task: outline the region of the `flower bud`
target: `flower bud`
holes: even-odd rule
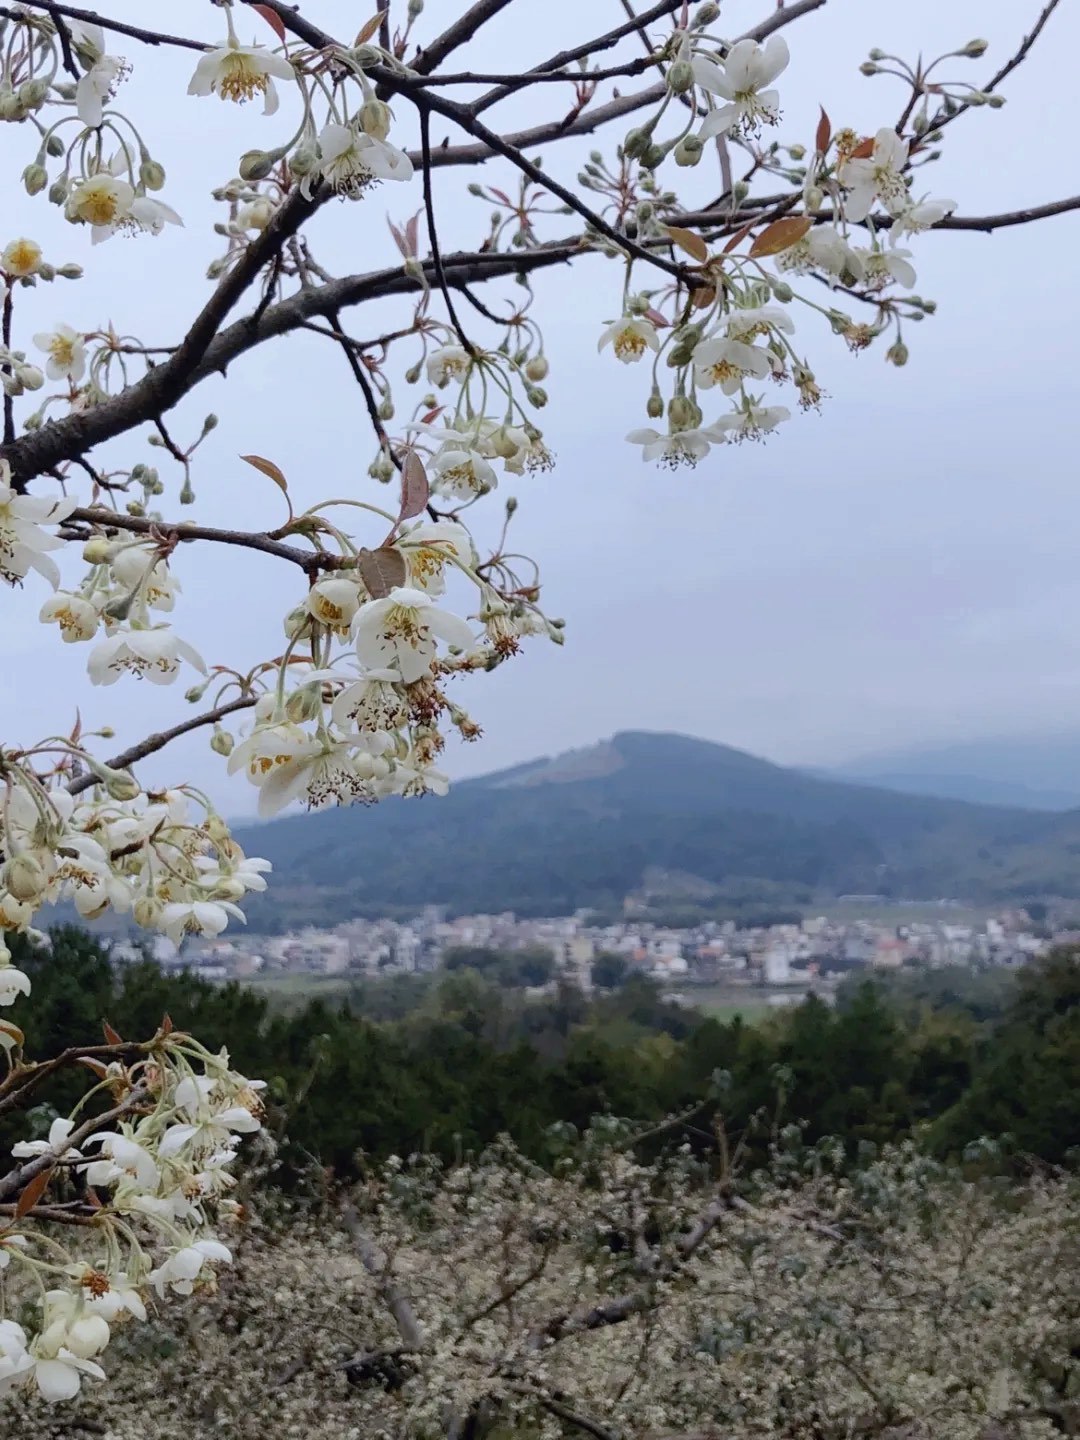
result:
[[[369,467],[368,472],[370,477],[383,483],[387,483],[392,479],[395,472],[395,468],[389,455],[384,451],[380,451]]]
[[[886,361],[897,367],[903,367],[907,363],[909,356],[908,348],[902,341],[898,340],[886,351]]]
[[[774,297],[782,303],[790,303],[794,297],[794,292],[791,286],[785,281],[778,279],[771,279],[771,290]]]
[[[83,547],[82,554],[83,559],[89,564],[96,565],[108,562],[114,553],[114,544],[103,535],[93,535],[88,538]]]
[[[664,409],[663,399],[658,387],[654,387],[649,396],[646,407],[649,418],[658,419],[663,415]]]
[[[219,417],[214,413],[210,413],[205,418],[203,424],[203,434],[208,433],[215,429],[219,423]]]
[[[26,82],[20,86],[17,93],[20,104],[26,110],[36,110],[42,105],[49,92],[49,81],[43,78],[38,78]]]
[[[44,383],[44,374],[38,367],[30,365],[22,365],[16,364],[15,369],[18,380],[26,390],[35,391],[41,388]]]
[[[321,712],[322,702],[316,688],[310,686],[293,692],[286,701],[285,710],[287,718],[295,723],[302,723],[316,718]]]
[[[648,152],[651,144],[651,130],[643,127],[634,127],[627,134],[623,142],[623,153],[628,159],[640,158]]]
[[[881,49],[877,47],[873,47],[869,52],[869,60],[878,62],[887,58],[886,53]]]
[[[141,786],[130,773],[126,771],[112,770],[102,766],[102,770],[105,775],[105,788],[109,796],[116,801],[131,801],[142,793]]]
[[[524,366],[525,374],[530,381],[539,382],[546,378],[550,369],[548,361],[544,355],[540,354],[529,359]]]
[[[407,13],[409,19],[414,20],[420,16],[423,12],[424,0],[408,0]]]
[[[48,882],[43,865],[32,855],[26,852],[12,856],[4,865],[2,875],[4,886],[16,900],[31,901],[39,899],[45,891]]]
[[[868,77],[873,76],[880,72],[880,67],[870,61],[865,61],[858,67],[861,74]]]
[[[208,680],[200,684],[191,687],[185,692],[184,697],[188,703],[198,703],[203,698],[210,683]]]
[[[66,176],[61,175],[53,182],[48,191],[48,200],[55,205],[63,205],[68,196],[69,186]]]
[[[147,190],[154,191],[159,191],[163,188],[166,178],[166,173],[163,166],[148,156],[140,165],[139,178]]]
[[[24,187],[29,195],[33,196],[45,189],[48,183],[48,173],[41,164],[32,163],[25,168],[22,177]]]
[[[695,166],[700,162],[704,148],[702,142],[696,135],[688,134],[681,139],[676,146],[673,155],[676,165],[685,168],[690,168]]]
[[[65,150],[65,146],[61,137],[56,134],[51,134],[45,142],[45,147],[48,155],[53,158],[58,158],[64,154]]]
[[[987,98],[988,105],[993,109],[1000,109],[1006,104],[1006,97],[996,93],[990,93]]]
[[[988,40],[981,38],[977,38],[970,41],[965,45],[960,53],[965,56],[971,58],[978,58],[982,56],[988,48]]]
[[[313,144],[303,140],[289,156],[289,167],[294,175],[302,177],[307,176],[319,167],[319,156]]]
[[[380,419],[384,421],[388,421],[393,419],[395,412],[395,408],[391,398],[388,396],[382,399],[377,408],[377,413]]]
[[[702,417],[702,412],[695,402],[685,395],[674,395],[669,403],[668,410],[669,421],[673,429],[678,430],[693,428],[700,424]]]
[[[37,271],[38,277],[47,282],[51,282],[55,280],[57,272],[55,267],[48,262],[43,261]]]
[[[245,893],[245,886],[239,878],[234,876],[228,876],[217,882],[214,888],[214,898],[233,901],[241,900]]]
[[[301,635],[311,632],[312,618],[305,606],[299,606],[294,608],[284,617],[283,626],[286,637],[291,640],[298,639]]]
[[[526,394],[527,398],[532,405],[538,408],[542,408],[547,404],[548,398],[547,392],[541,386],[531,385],[526,388]]]
[[[256,149],[245,152],[239,163],[239,172],[242,178],[248,181],[259,181],[266,178],[272,171],[274,163],[273,155],[265,151]]]
[[[142,896],[133,903],[132,914],[136,924],[143,928],[155,928],[160,920],[163,910],[162,902],[152,896]]]
[[[218,724],[214,726],[210,744],[212,751],[224,757],[230,756],[235,743],[232,736]]]
[[[824,195],[822,189],[818,186],[809,186],[805,193],[805,205],[808,212],[813,213],[820,209],[824,199]]]
[[[694,87],[694,75],[691,63],[683,58],[673,63],[667,72],[666,81],[669,90],[675,94],[683,94]]]
[[[383,101],[373,98],[365,102],[360,111],[359,119],[360,127],[364,133],[377,140],[385,140],[389,134],[391,122],[391,113],[389,108]]]
[[[794,144],[788,147],[788,152],[791,159],[798,162],[804,159],[806,154],[806,148],[800,144]]]
[[[691,23],[693,28],[701,28],[713,23],[720,17],[720,6],[713,0],[706,0],[695,13]]]

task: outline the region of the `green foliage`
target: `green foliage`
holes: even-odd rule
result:
[[[590,1001],[565,983],[536,999],[507,982],[506,957],[490,951],[459,952],[439,975],[363,982],[342,1006],[318,999],[284,1012],[251,987],[211,984],[191,974],[165,974],[149,961],[114,967],[86,933],[66,927],[53,932],[51,953],[13,939],[14,957],[34,981],[33,1003],[24,1006],[30,1059],[99,1038],[104,1018],[127,1039],[148,1038],[165,1014],[212,1046],[228,1045],[241,1069],[269,1081],[274,1124],[286,1134],[286,1168],[314,1157],[342,1177],[357,1173],[360,1152],[376,1158],[428,1149],[449,1158],[509,1133],[526,1153],[546,1164],[555,1158],[557,1126],[585,1127],[597,1115],[621,1116],[647,1126],[675,1112],[695,1111],[692,1126],[676,1135],[706,1149],[721,1112],[728,1135],[743,1134],[753,1154],[763,1154],[776,1128],[797,1122],[808,1145],[829,1134],[842,1136],[851,1154],[923,1131],[942,1156],[959,1155],[979,1136],[1009,1137],[1006,1148],[1060,1163],[1080,1140],[1080,950],[1061,950],[1002,984],[929,975],[845,985],[834,1011],[814,999],[749,1027],[736,1017],[729,1023],[664,1002],[656,985],[636,974]],[[62,1071],[37,1098],[62,1111],[85,1089],[84,1076]],[[519,983],[549,972],[547,952],[517,957]],[[7,1117],[0,1127],[0,1148],[26,1134],[23,1120]]]

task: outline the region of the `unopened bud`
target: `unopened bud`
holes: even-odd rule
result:
[[[84,273],[83,267],[75,263],[65,263],[57,268],[57,275],[70,280],[76,280],[82,278]]]
[[[65,146],[61,137],[56,134],[50,134],[45,143],[45,148],[48,155],[53,158],[58,158],[65,153]]]
[[[648,416],[654,419],[662,417],[664,409],[664,404],[663,399],[658,387],[654,387],[649,396],[646,407]]]
[[[41,164],[32,163],[25,168],[22,177],[23,184],[27,193],[32,196],[41,192],[48,184],[48,173]]]
[[[314,145],[308,142],[301,142],[289,156],[289,167],[294,175],[303,177],[313,172],[319,166],[319,157]]]
[[[695,13],[691,23],[693,28],[701,28],[713,23],[720,17],[720,6],[712,0],[706,0]]]
[[[651,145],[651,131],[642,127],[634,127],[627,133],[622,146],[624,155],[628,158],[640,158],[647,153]]]
[[[68,197],[69,187],[67,178],[61,174],[50,186],[48,192],[48,200],[55,205],[63,205]]]
[[[868,77],[873,76],[880,72],[880,67],[871,61],[865,61],[858,67],[861,74]]]
[[[388,421],[393,419],[395,412],[395,408],[391,398],[387,395],[379,404],[377,408],[377,413],[380,419],[384,421]]]
[[[14,855],[5,863],[2,872],[3,884],[16,900],[32,901],[40,897],[47,885],[47,879],[43,866],[33,855],[26,853]]]
[[[535,385],[531,385],[526,388],[526,396],[530,403],[537,408],[542,408],[548,403],[548,396],[546,391],[542,387]]]
[[[524,367],[526,376],[530,381],[539,382],[546,378],[550,368],[549,363],[544,355],[540,354],[529,359]]]
[[[288,639],[293,640],[310,631],[312,619],[305,606],[297,606],[285,616],[283,623],[284,632]]]
[[[234,742],[232,735],[219,725],[215,725],[210,742],[210,748],[216,753],[224,757],[229,756],[233,750]]]
[[[239,173],[244,180],[251,181],[258,181],[266,178],[271,172],[275,163],[272,155],[265,151],[256,149],[244,153],[239,162]]]
[[[322,712],[322,701],[316,687],[309,686],[291,693],[286,702],[285,709],[288,719],[296,723],[302,723],[313,719]]]
[[[771,288],[773,296],[782,303],[790,303],[794,297],[794,292],[791,286],[786,282],[779,279],[773,279],[771,282]]]
[[[50,262],[42,261],[38,268],[37,274],[39,278],[47,282],[51,282],[55,280],[57,272],[55,267]]]
[[[208,680],[191,687],[185,692],[184,697],[188,703],[198,703],[203,698],[210,683]]]
[[[41,388],[44,383],[44,374],[38,367],[30,365],[16,365],[15,369],[18,380],[26,390],[35,391]]]
[[[140,785],[128,771],[108,770],[105,776],[105,788],[108,794],[112,799],[123,802],[132,800],[142,793]]]
[[[680,59],[671,65],[667,73],[666,82],[669,90],[676,94],[683,94],[694,86],[694,75],[692,66],[689,61]]]
[[[156,927],[161,917],[163,910],[162,902],[152,896],[141,896],[133,903],[132,914],[136,924],[143,928],[151,929]]]
[[[700,162],[704,148],[702,142],[696,135],[688,134],[681,139],[676,146],[673,155],[676,165],[685,168],[692,168]]]
[[[702,412],[695,402],[685,395],[674,395],[669,403],[668,410],[669,421],[674,430],[682,430],[695,427],[700,424],[702,417]]]
[[[214,413],[210,413],[205,418],[203,424],[203,434],[208,433],[215,429],[219,423],[219,417]]]
[[[43,78],[38,78],[26,82],[20,86],[17,93],[20,104],[27,110],[35,110],[41,106],[49,92],[49,81]]]
[[[114,552],[114,544],[103,535],[93,535],[88,538],[83,547],[82,557],[88,564],[95,565],[106,563],[112,556]]]
[[[886,53],[881,48],[874,47],[868,52],[870,61],[878,61],[878,62],[887,58]]]
[[[142,161],[139,171],[139,178],[147,190],[154,191],[159,191],[163,188],[166,178],[166,173],[163,166],[158,162],[149,157]]]
[[[909,356],[908,346],[898,339],[886,352],[886,361],[898,367],[903,367],[907,363]]]
[[[1005,105],[1006,101],[1005,97],[996,93],[990,93],[987,98],[988,105],[993,109],[1000,109]]]
[[[367,472],[371,478],[383,483],[387,483],[392,479],[395,472],[395,467],[391,458],[385,451],[380,451],[369,467]]]
[[[359,120],[361,129],[369,136],[380,141],[386,139],[390,131],[391,117],[390,109],[383,101],[373,98],[364,103],[360,111]]]
[[[414,20],[422,14],[424,5],[424,0],[408,0],[407,11],[407,15],[410,20]]]
[[[788,147],[788,152],[791,159],[798,162],[804,159],[806,154],[806,150],[804,146],[800,144],[795,144]]]
[[[509,520],[516,512],[519,503],[516,497],[511,496],[507,498],[505,508],[506,515]]]
[[[965,45],[960,53],[966,57],[975,58],[980,57],[987,51],[989,42],[985,39],[981,38],[977,38],[970,41]]]

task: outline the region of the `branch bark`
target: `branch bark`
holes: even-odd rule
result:
[[[403,1342],[412,1352],[424,1349],[423,1331],[411,1303],[388,1274],[388,1260],[364,1229],[357,1213],[351,1205],[347,1205],[342,1212],[344,1222],[355,1244],[364,1267],[375,1281],[378,1294],[391,1313]]]

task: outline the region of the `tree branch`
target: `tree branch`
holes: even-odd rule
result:
[[[256,550],[291,562],[310,572],[323,568],[334,568],[340,564],[340,558],[319,550],[307,551],[285,543],[264,532],[250,532],[198,525],[191,522],[167,522],[143,516],[130,516],[93,507],[74,509],[63,523],[81,522],[138,533],[175,537],[179,541],[206,540]]]
[[[226,716],[256,705],[258,696],[250,695],[237,698],[178,724],[167,730],[154,733],[105,762],[110,769],[124,770],[145,757],[164,748],[175,739],[200,727],[216,723]],[[69,794],[78,794],[98,783],[92,772],[71,782],[67,787]],[[4,1107],[0,1101],[0,1114]]]
[[[375,1281],[378,1294],[389,1309],[404,1343],[410,1350],[419,1351],[425,1347],[422,1329],[410,1302],[389,1276],[386,1258],[363,1228],[356,1210],[350,1205],[346,1205],[342,1213],[343,1220],[356,1246],[364,1267]]]
[[[0,1116],[22,1107],[27,1097],[45,1080],[62,1068],[77,1063],[84,1057],[94,1059],[106,1064],[114,1060],[135,1060],[147,1052],[144,1045],[122,1043],[91,1046],[72,1046],[47,1061],[36,1062],[11,1071],[0,1086]]]
[[[513,0],[475,0],[474,4],[421,52],[412,63],[411,68],[421,75],[428,75],[454,51],[469,41],[480,29],[509,5]]]
[[[149,1090],[141,1085],[130,1092],[124,1101],[104,1113],[91,1117],[71,1133],[56,1151],[50,1150],[15,1167],[0,1179],[0,1200],[22,1191],[28,1183],[41,1173],[52,1168],[64,1152],[76,1147],[90,1135],[141,1106],[150,1096]]]
[[[51,0],[30,0],[31,4],[48,12],[55,22],[57,16],[99,25],[104,29],[131,37],[152,46],[169,45],[201,52],[212,48],[206,43],[117,21],[94,11],[65,4],[55,3]],[[27,18],[5,7],[0,7],[0,14],[10,19]]]

